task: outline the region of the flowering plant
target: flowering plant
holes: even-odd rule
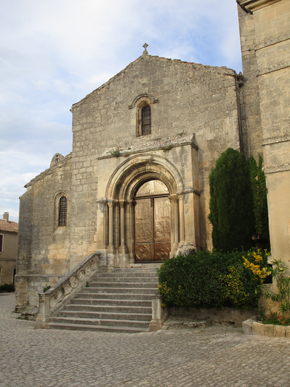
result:
[[[243,264],[246,269],[249,269],[253,276],[252,280],[262,284],[265,281],[266,277],[270,276],[271,274],[271,270],[267,262],[267,258],[269,254],[266,250],[263,251],[259,249],[257,251],[253,250],[249,251],[246,257],[243,256],[244,263]]]
[[[272,277],[276,279],[277,287],[278,290],[276,294],[271,290],[267,289],[265,292],[265,296],[275,301],[280,303],[279,308],[282,313],[290,312],[290,280],[289,271],[287,267],[283,264],[281,260],[274,260],[273,265]]]

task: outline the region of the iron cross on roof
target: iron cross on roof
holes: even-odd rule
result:
[[[148,53],[147,49],[148,45],[146,42],[143,46],[144,48],[143,54],[148,54]]]

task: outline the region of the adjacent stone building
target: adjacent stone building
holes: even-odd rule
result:
[[[9,213],[5,212],[2,219],[0,221],[0,286],[6,284],[14,284],[14,277],[16,273],[16,264],[18,244],[18,223],[9,220]]]
[[[245,104],[243,110],[246,122],[247,153],[256,157],[259,153],[263,155],[267,186],[271,250],[273,259],[281,259],[289,266],[290,256],[290,122],[290,0],[244,0],[239,2],[244,9],[239,8],[239,17],[243,67],[245,82],[243,89]]]
[[[214,67],[168,59],[149,55],[146,46],[142,55],[106,83],[72,106],[73,122],[73,152],[65,157],[59,154],[54,155],[49,168],[26,185],[27,190],[20,200],[19,252],[17,270],[17,306],[23,309],[38,306],[38,293],[45,285],[52,284],[96,250],[102,253],[104,267],[127,267],[137,262],[154,262],[171,257],[177,252],[197,246],[212,249],[211,226],[208,220],[209,208],[209,191],[208,176],[218,157],[229,147],[254,155],[263,154],[265,160],[269,197],[271,241],[275,258],[285,258],[285,251],[289,255],[290,212],[286,192],[290,184],[288,173],[289,89],[289,61],[289,22],[290,0],[258,1],[240,1],[239,12],[244,72],[245,76],[225,67]],[[277,223],[283,241],[275,240]],[[282,212],[283,220],[281,224],[275,220],[277,212]]]

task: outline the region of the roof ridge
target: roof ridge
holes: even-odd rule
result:
[[[155,58],[161,60],[173,62],[177,62],[179,63],[192,65],[205,68],[218,70],[222,69],[223,71],[227,70],[233,73],[232,74],[228,73],[225,73],[225,75],[235,75],[236,71],[225,66],[218,66],[204,65],[200,63],[183,61],[179,59],[175,59],[157,56],[158,55],[143,54],[137,58],[133,61],[128,64],[128,65],[104,83],[88,94],[83,98],[79,101],[73,104],[70,110],[71,112],[75,108],[79,106],[87,99],[93,94],[104,88],[111,83],[122,74],[125,72],[137,62],[141,59],[145,58],[151,60],[149,59]]]

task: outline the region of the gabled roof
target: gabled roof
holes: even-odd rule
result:
[[[74,109],[78,107],[86,100],[91,96],[109,85],[129,70],[139,62],[143,60],[147,60],[151,61],[167,63],[169,62],[186,66],[191,66],[195,69],[208,69],[209,71],[213,71],[218,74],[228,75],[235,76],[237,75],[235,70],[230,69],[225,66],[217,67],[218,66],[203,65],[199,63],[189,62],[184,61],[177,59],[173,59],[156,56],[153,56],[143,52],[143,54],[128,65],[122,70],[107,81],[78,102],[72,105],[71,109],[72,113]]]
[[[9,232],[18,233],[18,224],[17,222],[9,221],[1,219],[0,220],[0,232],[3,231]]]

